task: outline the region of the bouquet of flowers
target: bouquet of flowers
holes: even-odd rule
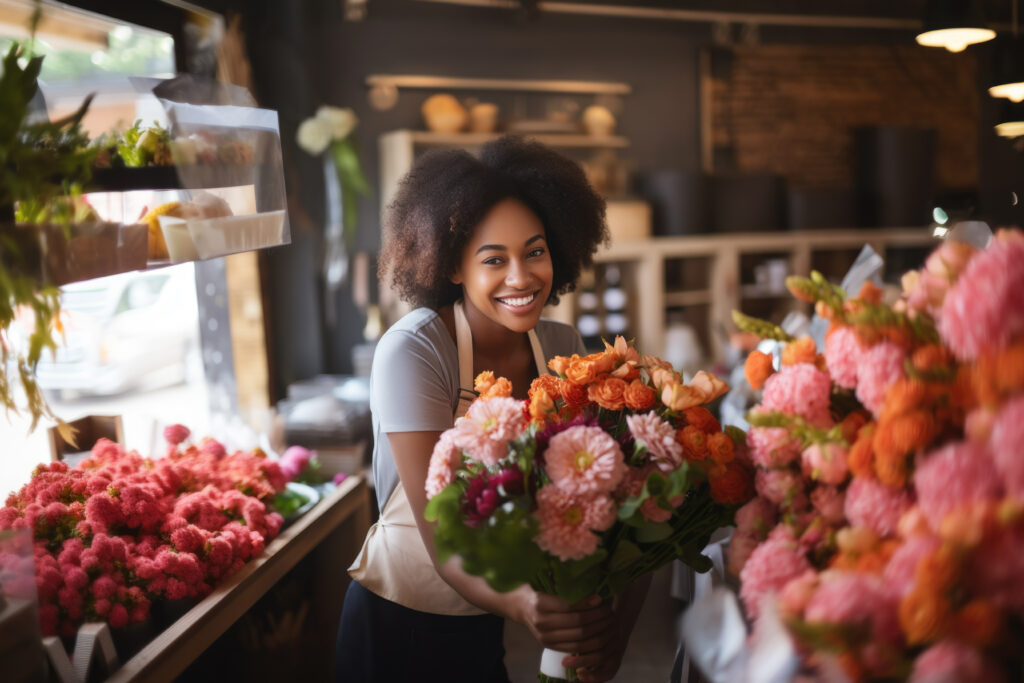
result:
[[[881,301],[881,291],[868,283],[853,299],[818,274],[786,281],[794,296],[814,303],[816,312],[831,323],[821,355],[810,338],[792,339],[771,325],[737,316],[740,326],[785,343],[778,372],[767,354],[752,352],[744,368],[751,386],[764,389],[760,403],[748,413],[750,455],[756,466],[756,497],[737,512],[737,529],[730,546],[729,566],[741,579],[740,596],[757,634],[760,615],[778,612],[812,678],[836,662],[851,680],[990,681],[1022,680],[1024,659],[1019,646],[1024,634],[1024,356],[1024,233],[1001,230],[986,250],[948,241],[933,252],[922,269],[903,276],[904,295],[890,306]],[[770,595],[775,609],[764,610]]]
[[[711,561],[700,553],[714,530],[731,523],[734,510],[753,496],[753,471],[745,454],[743,432],[733,429],[725,431],[703,405],[721,396],[729,387],[713,375],[701,372],[687,385],[667,362],[640,353],[620,336],[602,352],[586,356],[556,357],[548,365],[557,374],[540,376],[531,385],[528,402],[513,399],[511,383],[486,371],[475,379],[479,396],[464,417],[442,435],[432,454],[427,479],[427,519],[436,522],[434,538],[441,561],[458,554],[467,573],[483,576],[494,589],[505,592],[525,583],[573,603],[592,594],[608,597],[617,594],[639,577],[678,557],[699,571],[708,571]],[[572,671],[542,671],[542,680],[570,679]]]
[[[28,484],[8,497],[0,512],[0,530],[26,528],[34,537],[35,583],[39,599],[39,617],[43,635],[72,636],[83,621],[106,621],[115,629],[146,620],[154,601],[204,597],[218,582],[241,568],[246,561],[260,553],[282,526],[282,516],[267,507],[286,482],[277,462],[258,451],[228,453],[222,444],[210,438],[185,446],[190,431],[179,424],[164,430],[169,445],[166,457],[150,459],[103,438],[95,445],[89,457],[72,470],[62,461],[39,466]]]

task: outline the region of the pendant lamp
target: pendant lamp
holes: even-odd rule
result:
[[[995,51],[994,79],[988,93],[993,97],[1006,98],[1018,103],[1024,101],[1024,39],[1018,33],[1018,9],[1017,0],[1013,1],[1013,38],[1000,39],[997,43]]]
[[[1016,138],[1024,136],[1024,102],[1018,103],[1007,101],[1002,107],[995,130],[1000,137],[1011,138]]]
[[[952,52],[961,52],[969,45],[984,42],[994,38],[996,33],[984,25],[981,0],[928,0],[922,33],[916,35],[916,42],[921,45],[931,47],[942,47]]]

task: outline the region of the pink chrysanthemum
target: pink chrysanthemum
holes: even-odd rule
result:
[[[895,598],[901,598],[913,587],[917,565],[922,558],[936,551],[940,546],[939,540],[935,537],[928,535],[915,535],[903,542],[890,558],[883,574],[887,591]]]
[[[454,438],[456,445],[465,450],[469,457],[490,466],[495,464],[502,458],[506,456],[508,443],[519,435],[525,428],[526,424],[522,409],[522,402],[511,398],[497,397],[487,400],[474,402],[465,416],[456,421]]]
[[[751,532],[761,539],[765,538],[768,533],[775,525],[777,518],[777,509],[773,503],[763,497],[755,497],[736,511],[735,518],[735,524],[738,532]]]
[[[747,435],[747,442],[750,449],[750,457],[756,465],[767,468],[784,466],[794,461],[800,454],[800,440],[791,437],[788,430],[783,427],[751,427]]]
[[[996,417],[992,427],[989,450],[995,463],[998,473],[1002,477],[1007,493],[1019,499],[1024,499],[1024,457],[1022,457],[1021,448],[1024,443],[1024,394],[1007,402]]]
[[[189,436],[191,432],[186,426],[179,424],[176,424],[165,427],[163,434],[166,441],[170,444],[175,446],[184,442]]]
[[[428,499],[433,498],[453,481],[456,468],[461,464],[462,450],[456,444],[454,430],[448,430],[443,433],[433,450],[428,469],[425,485],[426,494]]]
[[[855,477],[847,489],[844,504],[845,515],[853,526],[863,526],[871,529],[881,537],[887,537],[895,534],[901,517],[912,505],[913,501],[909,493],[902,489],[894,489],[872,479],[864,477]]]
[[[837,526],[845,523],[845,493],[834,486],[828,486],[818,485],[811,493],[810,499],[813,506],[818,512],[826,523]]]
[[[911,683],[999,683],[1006,680],[1001,671],[978,650],[953,639],[945,639],[928,648],[916,659],[909,679]]]
[[[590,494],[610,492],[616,488],[626,473],[626,467],[620,445],[599,427],[577,426],[563,431],[551,438],[545,456],[547,472],[554,484],[568,493]]]
[[[878,418],[882,408],[887,390],[895,381],[903,376],[906,354],[902,348],[891,342],[883,341],[863,351],[860,358],[856,395],[859,401]]]
[[[958,359],[968,361],[976,359],[982,351],[1002,349],[1013,339],[1024,333],[1024,266],[1024,239],[995,240],[989,248],[971,258],[956,282],[947,293],[940,312],[937,325],[940,336]]]
[[[785,366],[766,380],[761,404],[767,410],[802,416],[815,425],[827,424],[830,420],[829,412],[831,385],[831,379],[828,373],[820,371],[811,363],[798,363],[791,366]]]
[[[676,429],[652,411],[647,413],[634,415],[627,415],[626,420],[629,430],[635,440],[641,443],[646,447],[652,461],[662,472],[672,472],[681,465],[683,458],[683,449],[676,437]]]
[[[897,616],[898,603],[887,594],[882,581],[875,575],[861,572],[829,571],[822,574],[818,589],[807,605],[803,617],[811,623],[848,624],[870,624],[873,636],[887,640],[899,636],[900,629]]]
[[[863,349],[852,328],[848,326],[842,326],[827,336],[825,346],[825,360],[830,375],[835,383],[843,388],[852,389],[857,385],[858,367]]]
[[[779,607],[783,615],[787,617],[800,617],[817,590],[819,582],[819,574],[814,569],[810,569],[786,583],[779,595]]]
[[[827,484],[839,485],[845,481],[848,472],[847,461],[848,448],[836,442],[812,443],[802,454],[802,460],[803,472],[812,479]]]
[[[741,584],[740,594],[747,611],[752,619],[756,619],[760,614],[761,602],[767,595],[780,591],[791,580],[803,574],[811,567],[792,534],[787,528],[778,533],[772,533],[767,540],[756,548],[747,560],[740,574]]]
[[[1019,520],[1014,526],[1001,528],[987,536],[971,556],[964,576],[973,593],[991,599],[993,603],[1001,608],[1015,612],[1019,616],[1024,616],[1024,525]]]
[[[920,508],[936,532],[947,512],[959,506],[975,501],[998,498],[1002,492],[1002,482],[993,464],[991,455],[987,447],[969,442],[950,443],[919,458],[913,480]]]
[[[804,491],[804,481],[800,474],[790,469],[758,469],[755,478],[755,489],[760,496],[785,509],[799,509],[805,506],[807,501]]]
[[[613,524],[616,516],[614,503],[609,496],[601,494],[590,496],[574,495],[554,485],[546,485],[537,492],[537,515],[539,522],[539,533],[536,540],[539,547],[564,561],[581,559],[593,553],[597,548],[600,538],[594,531],[603,531]]]

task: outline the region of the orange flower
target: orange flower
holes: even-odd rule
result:
[[[474,389],[477,393],[482,394],[486,393],[495,383],[495,378],[493,372],[488,370],[482,372],[477,375],[474,381]]]
[[[742,505],[752,499],[756,494],[754,487],[753,472],[743,463],[739,460],[734,459],[726,464],[723,472],[708,479],[712,498],[717,502],[729,505]]]
[[[1003,621],[1003,614],[990,601],[982,599],[975,599],[966,604],[961,610],[954,615],[952,625],[952,635],[963,642],[979,648],[985,648],[994,643],[1002,631]]]
[[[899,415],[913,409],[920,407],[925,400],[927,393],[927,389],[924,383],[920,380],[903,377],[894,382],[887,391],[883,406],[883,414],[892,416]]]
[[[693,378],[690,383],[690,387],[694,388],[702,392],[706,396],[702,403],[708,403],[723,395],[729,391],[729,385],[724,381],[716,377],[714,374],[703,371],[699,371]]]
[[[485,400],[498,397],[512,397],[512,386],[509,380],[503,377],[499,377],[485,392],[481,394],[480,399]]]
[[[854,442],[847,456],[847,463],[852,473],[856,476],[874,478],[874,453],[872,445],[875,426],[874,423],[869,423],[859,430],[857,438]]]
[[[999,352],[996,363],[998,369],[997,378],[997,386],[1004,395],[1019,392],[1024,389],[1024,342],[1019,342]]]
[[[555,408],[554,402],[548,391],[543,388],[539,388],[535,391],[531,391],[531,395],[529,405],[529,414],[532,420],[538,422],[543,422],[547,417]]]
[[[596,403],[607,410],[622,410],[625,406],[624,397],[624,393],[628,385],[625,381],[613,377],[609,377],[596,383],[589,385],[587,392],[589,400]]]
[[[575,353],[572,358],[561,356],[556,356],[548,361],[548,368],[553,372],[560,376],[565,376],[568,368],[572,360],[579,357]]]
[[[629,382],[639,377],[640,372],[635,363],[631,362],[625,362],[617,367],[610,373],[612,377],[615,377]]]
[[[703,393],[692,387],[673,381],[668,381],[662,387],[661,399],[664,404],[672,410],[681,411],[691,407],[697,406],[705,402]]]
[[[858,323],[853,326],[854,332],[860,345],[865,348],[873,346],[879,341],[881,336],[879,332],[874,326],[862,323]]]
[[[611,372],[614,368],[616,364],[616,358],[614,352],[610,353],[606,351],[590,354],[584,358],[591,361],[595,364],[595,370],[598,375]]]
[[[683,445],[685,458],[689,461],[698,461],[706,459],[710,454],[707,441],[707,435],[698,428],[692,425],[688,425],[677,431],[677,437],[680,443]]]
[[[906,455],[894,455],[890,453],[883,454],[876,451],[874,463],[874,472],[880,482],[893,488],[901,488],[906,485],[908,475],[906,459]]]
[[[866,411],[858,410],[851,413],[844,418],[840,424],[843,439],[849,444],[852,444],[856,441],[858,432],[870,419],[870,415]]]
[[[617,362],[631,363],[635,365],[640,363],[640,357],[639,353],[633,345],[628,342],[621,335],[617,335],[612,346],[605,341],[605,353],[611,353]]]
[[[648,386],[638,379],[634,379],[627,387],[623,396],[627,408],[634,411],[645,411],[653,406],[657,398],[655,390]]]
[[[916,349],[911,356],[911,362],[914,368],[919,371],[925,372],[941,368],[946,366],[950,363],[951,359],[949,352],[946,348],[939,344],[929,344]]]
[[[723,464],[729,463],[734,459],[735,455],[734,445],[732,440],[728,435],[720,431],[709,434],[707,441],[708,448],[710,456],[716,463]]]
[[[569,408],[580,408],[590,404],[586,388],[573,383],[567,379],[559,379],[559,393]]]
[[[567,379],[571,382],[579,386],[585,386],[595,380],[598,374],[597,366],[592,358],[588,357],[579,358],[575,353],[569,364],[565,374]]]
[[[939,593],[947,591],[955,585],[959,572],[959,568],[955,552],[952,546],[946,543],[933,552],[922,557],[919,561],[915,571],[915,583],[918,588],[933,593]]]
[[[666,385],[671,383],[682,384],[682,377],[670,367],[660,366],[656,366],[648,367],[648,374],[651,380],[652,385],[660,391]]]
[[[782,353],[782,364],[786,366],[794,365],[798,363],[814,363],[816,353],[816,346],[814,340],[809,336],[803,336],[794,341],[787,343],[784,347]]]
[[[866,280],[861,287],[856,297],[855,298],[865,302],[877,304],[881,302],[883,293],[882,290],[869,280]]]
[[[560,395],[560,380],[553,375],[547,374],[536,377],[531,384],[529,391],[529,395],[531,399],[535,392],[542,390],[546,392],[552,399]]]
[[[910,645],[919,645],[937,640],[948,632],[951,622],[951,607],[948,599],[919,588],[915,588],[900,601],[899,614],[900,625]]]
[[[711,412],[702,406],[697,406],[683,410],[683,416],[688,424],[692,425],[704,432],[710,434],[722,431],[721,425]]]
[[[976,501],[968,505],[959,506],[945,515],[940,525],[939,534],[946,542],[962,548],[972,548],[981,543],[984,538],[990,536],[997,530],[999,523],[999,513],[998,504],[993,501]]]
[[[915,410],[894,418],[890,421],[889,435],[894,452],[905,454],[913,453],[929,444],[935,436],[938,427],[932,414],[924,410]]]
[[[755,350],[748,355],[745,362],[744,370],[746,379],[750,386],[755,390],[760,390],[764,385],[765,380],[775,372],[772,363],[772,355]]]

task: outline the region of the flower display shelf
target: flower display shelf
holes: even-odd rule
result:
[[[175,166],[153,166],[134,168],[123,167],[94,169],[91,186],[93,191],[169,190],[183,188],[182,177],[188,178],[190,185],[207,188],[252,185],[259,169],[257,165],[234,166],[224,165],[201,165]]]
[[[343,542],[337,545],[332,537],[330,551],[339,562],[346,562],[357,553],[370,522],[370,501],[368,485],[362,475],[349,477],[304,515],[281,532],[266,548],[263,554],[252,560],[158,635],[113,673],[108,680],[116,682],[139,681],[173,681],[289,571],[336,530],[343,535]],[[337,578],[347,578],[343,566],[337,566],[328,578],[332,583],[331,592],[344,589]],[[320,587],[314,586],[310,589],[317,598],[322,595]],[[334,619],[340,618],[340,601]],[[327,651],[328,660],[334,655]]]

